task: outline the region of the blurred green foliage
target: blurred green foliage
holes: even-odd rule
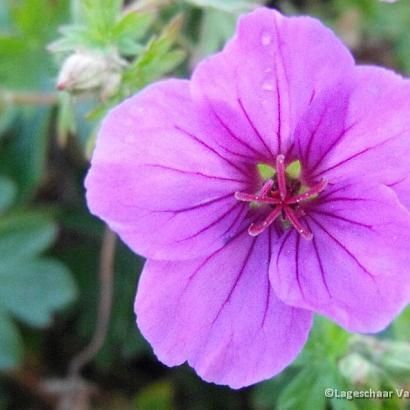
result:
[[[337,31],[361,61],[386,65],[406,73],[410,73],[410,8],[408,0],[400,0],[394,4],[373,0],[280,0],[268,2],[261,0],[141,0],[2,0],[0,13],[0,408],[52,408],[37,387],[48,378],[65,376],[70,361],[91,339],[96,324],[99,295],[98,271],[103,225],[89,214],[84,203],[83,180],[100,120],[113,105],[158,79],[168,75],[187,77],[196,63],[205,56],[220,49],[232,34],[239,15],[265,3],[291,14],[309,13],[318,16]],[[323,318],[317,318],[307,346],[294,364],[277,377],[253,387],[237,391],[204,383],[188,368],[168,369],[158,363],[136,327],[132,306],[139,274],[144,261],[117,242],[115,256],[112,318],[103,348],[85,370],[85,376],[99,387],[92,408],[160,410],[191,408],[196,410],[225,409],[283,410],[304,409],[396,409],[409,408],[410,400],[348,400],[326,399],[323,391],[330,386],[341,390],[410,388],[410,310],[405,311],[386,332],[376,337],[352,336]],[[60,80],[63,91],[58,93],[54,87]],[[27,379],[40,383],[27,386]]]

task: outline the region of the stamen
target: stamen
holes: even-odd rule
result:
[[[274,183],[275,182],[271,179],[268,179],[265,183],[261,189],[259,193],[259,196],[264,197],[268,195]]]
[[[318,194],[323,191],[326,187],[328,183],[328,181],[324,179],[323,178],[320,182],[312,187],[307,191],[301,194],[288,198],[285,200],[286,204],[294,204],[304,200],[308,199],[313,196]]]
[[[311,231],[307,228],[302,225],[298,219],[298,218],[294,212],[289,206],[285,205],[283,208],[286,216],[293,226],[304,239],[311,240],[313,239],[313,235]]]
[[[236,199],[243,202],[258,202],[268,204],[280,204],[281,200],[277,198],[264,196],[265,197],[263,197],[259,195],[251,194],[240,192],[235,192],[235,199]]]
[[[247,202],[259,202],[263,204],[270,204],[274,205],[282,203],[282,201],[278,198],[273,198],[269,196],[264,196],[252,194],[249,194],[245,192],[235,192],[235,197],[238,201]]]
[[[286,184],[285,167],[285,159],[283,154],[277,156],[276,161],[276,168],[278,184],[280,197],[282,201],[286,198],[287,194]]]
[[[265,219],[261,222],[251,224],[248,229],[248,233],[252,236],[256,236],[260,234],[273,223],[282,214],[283,218],[290,223],[305,240],[313,240],[313,234],[308,227],[304,226],[299,220],[306,215],[303,204],[298,203],[308,199],[312,199],[326,188],[328,183],[324,178],[318,183],[311,187],[305,192],[291,196],[300,189],[301,182],[297,178],[293,178],[285,171],[285,160],[284,155],[278,155],[276,159],[276,179],[270,178],[266,180],[260,190],[255,194],[251,194],[243,192],[235,192],[235,198],[240,201],[252,203],[249,206],[260,204],[274,205]]]
[[[263,222],[259,223],[253,223],[249,226],[248,231],[249,235],[254,236],[256,236],[263,232],[263,231],[273,223],[280,214],[282,210],[282,205],[277,205],[272,212],[270,212]]]

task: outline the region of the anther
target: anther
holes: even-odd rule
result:
[[[284,201],[288,204],[294,204],[310,198],[318,194],[324,190],[327,186],[328,182],[324,179],[322,179],[319,183],[315,185],[305,192],[301,194],[291,197],[288,198]]]
[[[254,236],[256,236],[263,232],[263,231],[273,223],[280,214],[282,210],[282,207],[283,206],[279,205],[275,207],[273,211],[269,213],[267,217],[260,223],[253,223],[249,226],[248,231],[249,235]]]
[[[293,210],[287,205],[286,204],[283,208],[286,216],[289,221],[297,231],[304,239],[311,240],[313,239],[313,235],[311,231],[307,228],[302,225]]]

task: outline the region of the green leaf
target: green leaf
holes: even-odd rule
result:
[[[135,409],[154,410],[171,410],[175,408],[173,405],[173,398],[174,394],[173,387],[171,383],[166,381],[161,381],[149,385],[140,392],[137,396],[135,400]]]
[[[0,371],[8,370],[15,367],[19,365],[22,359],[23,353],[23,347],[21,338],[19,332],[14,324],[4,312],[0,311]]]
[[[13,181],[8,178],[5,176],[0,175],[0,214],[6,210],[10,207],[14,201],[16,196],[17,190],[17,188]]]
[[[83,0],[75,2],[74,23],[64,27],[60,31],[63,36],[50,44],[48,48],[54,52],[71,52],[81,48],[97,49],[99,51],[117,50],[120,55],[131,56],[135,55],[142,50],[142,46],[138,43],[145,35],[155,19],[156,13],[140,13],[132,12],[123,14],[122,9],[122,5],[123,1],[117,0]]]
[[[250,11],[258,5],[258,2],[254,1],[236,0],[186,0],[190,3],[198,7],[205,8],[211,8],[231,13],[244,13]],[[263,2],[259,2],[260,5]]]
[[[237,16],[235,15],[218,10],[212,9],[205,9],[203,12],[201,22],[198,43],[195,49],[193,60],[194,62],[199,61],[204,57],[221,49],[226,40],[232,36],[235,30]]]
[[[293,366],[287,368],[282,372],[278,375],[271,379],[261,383],[257,384],[254,389],[252,396],[252,400],[253,408],[260,410],[272,410],[277,408],[277,399],[281,392],[292,380],[298,372]]]
[[[45,47],[51,38],[55,36],[58,24],[64,19],[67,11],[67,0],[23,0],[14,1],[2,6],[7,8],[12,20],[11,28],[5,33],[0,33],[0,53],[2,57],[0,61],[0,85],[12,89],[51,89],[54,85],[50,79],[55,76],[56,68],[53,63],[51,57],[47,52]]]
[[[326,388],[329,387],[328,383],[327,366],[322,366],[318,367],[306,366],[286,387],[279,396],[278,403],[278,410],[289,410],[306,408],[307,409],[324,410],[326,405],[326,399],[324,393]]]
[[[401,315],[396,318],[392,325],[392,329],[396,339],[404,341],[410,341],[410,307],[409,305],[401,314]]]
[[[54,240],[56,235],[56,226],[49,218],[42,214],[38,213],[24,213],[26,214],[12,215],[0,219],[0,266],[11,264],[17,262],[29,260],[50,246]]]
[[[64,307],[76,297],[76,286],[67,268],[60,261],[40,257],[39,254],[50,246],[56,237],[56,227],[53,221],[47,216],[39,212],[26,213],[9,214],[0,218],[0,364],[0,368],[17,366],[21,355],[22,347],[19,334],[10,318],[10,315],[25,322],[31,326],[38,327],[48,325],[55,310]]]
[[[297,360],[297,364],[309,364],[311,360],[321,360],[324,356],[330,360],[335,361],[347,352],[350,339],[353,336],[331,321],[322,317],[316,315],[313,328],[308,341],[302,353]]]
[[[48,122],[50,111],[44,108],[33,110],[25,109],[20,111],[18,121],[14,122],[13,138],[8,139],[3,147],[2,154],[2,159],[0,163],[0,170],[10,175],[17,184],[19,189],[19,200],[24,199],[31,196],[42,180],[45,169],[46,159],[48,144]]]
[[[5,310],[32,326],[47,326],[50,322],[54,311],[63,307],[74,300],[76,293],[76,287],[67,268],[60,262],[55,260],[42,258],[40,259],[8,265],[0,265],[0,300],[1,308]]]
[[[168,24],[165,27],[159,36],[154,38],[149,42],[144,51],[140,56],[124,73],[125,93],[124,97],[133,92],[140,89],[151,82],[161,77],[174,69],[179,64],[183,61],[185,54],[182,50],[173,50],[172,48],[181,29],[182,19],[179,14]]]

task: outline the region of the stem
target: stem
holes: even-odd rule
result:
[[[30,105],[45,106],[54,105],[58,103],[58,97],[57,93],[32,93],[28,92],[16,93],[4,92],[4,91],[0,93],[0,103],[3,102],[7,104],[14,105]]]
[[[103,239],[100,256],[99,276],[100,284],[100,297],[98,309],[98,314],[96,327],[91,341],[87,347],[71,360],[69,371],[70,376],[74,378],[78,377],[83,367],[93,359],[103,345],[107,333],[112,305],[114,260],[116,239],[115,234],[107,227],[106,227]]]

